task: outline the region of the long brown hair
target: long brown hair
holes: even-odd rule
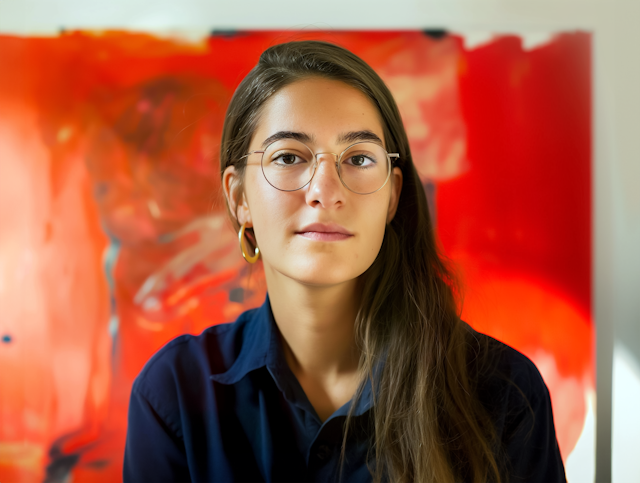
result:
[[[376,483],[384,478],[397,482],[501,481],[500,470],[494,451],[496,447],[494,430],[489,416],[475,396],[475,371],[470,369],[480,351],[470,349],[468,327],[459,318],[455,296],[455,281],[439,253],[424,190],[412,160],[408,139],[396,104],[388,88],[371,67],[353,53],[333,44],[315,41],[301,41],[276,45],[263,52],[258,63],[239,85],[228,108],[221,143],[221,172],[233,165],[242,179],[250,143],[263,105],[278,90],[298,80],[315,76],[341,81],[362,91],[380,111],[387,151],[400,153],[397,165],[403,172],[403,185],[397,211],[391,223],[387,225],[381,249],[374,263],[364,274],[362,303],[355,323],[357,342],[361,351],[360,367],[361,383],[353,400],[360,398],[367,380],[372,381],[374,395],[371,454],[373,461],[372,472]],[[353,403],[346,422],[342,451],[342,462],[349,426],[353,421]],[[243,188],[239,182],[233,195],[238,196]]]

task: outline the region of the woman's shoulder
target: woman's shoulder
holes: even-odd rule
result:
[[[469,328],[468,334],[471,372],[475,376],[477,396],[491,418],[497,439],[501,442],[500,459],[505,461],[505,467],[509,474],[508,480],[521,481],[566,481],[563,465],[556,437],[550,394],[541,374],[533,361],[519,351],[492,337]]]
[[[489,386],[503,385],[515,385],[527,395],[535,396],[547,393],[547,388],[541,375],[534,362],[528,357],[519,351],[498,339],[477,331],[465,323],[468,332],[469,358],[470,363],[476,366],[475,370],[478,376],[478,380]]]
[[[233,366],[242,352],[246,342],[252,338],[252,334],[256,328],[256,312],[260,309],[252,309],[242,313],[235,322],[220,324],[209,327],[197,335],[187,334],[181,335],[171,340],[155,353],[147,362],[135,380],[134,389],[146,392],[152,389],[161,391],[166,388],[193,383],[197,381],[208,380],[210,375],[223,373]]]

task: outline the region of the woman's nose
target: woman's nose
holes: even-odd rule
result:
[[[341,205],[344,201],[344,188],[341,182],[338,172],[338,156],[333,153],[318,153],[316,159],[316,164],[315,171],[311,180],[307,194],[307,202],[313,206],[320,204],[326,208]]]

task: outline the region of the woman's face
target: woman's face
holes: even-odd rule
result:
[[[319,286],[336,285],[354,280],[371,266],[381,247],[386,225],[394,217],[402,184],[401,169],[394,168],[386,185],[375,193],[363,195],[350,191],[341,183],[336,167],[336,157],[330,154],[321,155],[312,181],[300,190],[287,192],[276,189],[267,182],[260,167],[260,154],[255,154],[249,158],[245,172],[244,189],[236,211],[239,223],[253,228],[264,265],[267,278],[283,276],[303,284]],[[339,153],[365,133],[371,139],[371,133],[383,142],[384,136],[379,113],[370,100],[358,90],[342,82],[318,78],[310,78],[293,83],[279,91],[265,104],[250,146],[250,151],[262,150],[264,141],[278,133],[300,133],[314,153]],[[223,185],[229,201],[236,174],[232,166],[224,172]],[[230,209],[235,210],[233,202]]]

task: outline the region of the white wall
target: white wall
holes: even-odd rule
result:
[[[597,327],[597,483],[611,481],[611,434],[615,452],[613,473],[615,482],[640,482],[640,459],[629,448],[637,447],[640,434],[637,399],[632,399],[640,386],[640,186],[640,0],[318,0],[313,2],[306,0],[112,0],[100,2],[69,0],[0,0],[0,33],[31,34],[54,34],[61,28],[99,29],[116,27],[165,33],[172,30],[187,31],[199,36],[213,29],[288,28],[441,28],[478,37],[489,32],[510,32],[524,34],[532,43],[552,31],[581,29],[594,32],[595,83],[594,198],[594,310]],[[613,398],[616,413],[611,428],[612,374],[615,367]]]

